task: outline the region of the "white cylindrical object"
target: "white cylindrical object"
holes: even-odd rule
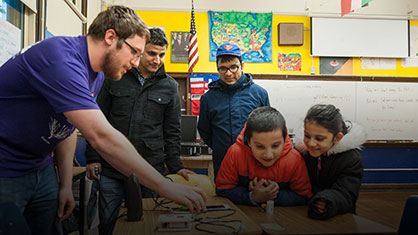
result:
[[[274,214],[274,201],[272,200],[268,200],[267,202],[266,209],[266,213],[269,214]]]

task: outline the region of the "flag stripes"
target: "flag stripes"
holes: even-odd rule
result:
[[[191,18],[191,22],[190,35],[189,42],[188,61],[188,73],[191,73],[192,71],[199,59],[198,47],[196,31],[195,18],[194,10],[194,6],[192,4]]]

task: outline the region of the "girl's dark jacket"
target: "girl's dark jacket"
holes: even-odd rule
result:
[[[303,135],[302,131],[296,134],[295,140],[297,150],[299,150],[306,163],[312,187],[312,192],[313,196],[308,203],[308,214],[311,218],[318,219],[328,219],[338,214],[349,213],[356,213],[356,203],[359,193],[363,171],[363,159],[360,153],[361,146],[366,140],[366,134],[364,130],[360,125],[353,123],[351,128],[347,134],[334,146],[328,151],[326,155],[321,156],[321,170],[318,169],[318,157],[311,157],[303,142]],[[326,200],[329,209],[323,214],[316,213],[313,209],[314,202],[319,199]]]

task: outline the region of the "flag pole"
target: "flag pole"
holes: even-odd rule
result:
[[[191,79],[190,77],[193,73],[193,69],[189,70],[188,68],[187,85],[187,87],[186,88],[188,92],[187,93],[187,101],[186,105],[187,109],[186,112],[189,116],[190,115],[192,114],[192,110],[191,93],[191,85],[190,83]],[[192,0],[192,10],[194,7],[194,0]],[[188,61],[188,66],[190,62],[191,61]],[[191,49],[189,44],[189,50]]]
[[[194,7],[194,0],[192,0],[191,16],[190,29],[189,45],[188,58],[188,68],[187,87],[188,91],[187,108],[190,109],[186,111],[191,114],[192,107],[192,103],[190,95],[191,93],[191,86],[190,84],[191,80],[191,76],[193,73],[193,69],[194,67],[197,63],[199,59],[197,37],[195,20]]]
[[[193,73],[193,69],[190,70],[192,71],[188,71],[189,77],[188,75],[189,78],[189,80],[188,83],[190,87],[190,75],[194,74]],[[190,0],[192,1],[192,11],[194,7],[194,0]],[[190,47],[189,45],[189,49],[190,51]]]

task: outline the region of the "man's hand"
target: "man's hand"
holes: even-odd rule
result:
[[[73,195],[72,190],[69,186],[65,188],[60,188],[59,195],[59,203],[58,208],[57,219],[56,217],[57,222],[61,222],[67,218],[69,217],[75,206],[74,198]]]
[[[157,192],[163,197],[176,202],[183,205],[187,206],[191,212],[197,212],[206,211],[206,204],[205,206],[206,199],[206,195],[201,188],[193,187],[182,184],[174,183],[168,180],[163,184],[163,186]]]
[[[94,169],[96,165],[98,168],[99,175],[100,173],[101,175],[102,167],[101,169],[101,164],[99,163],[91,163],[86,165],[86,169],[87,177],[90,179],[98,180],[98,176],[96,175]]]
[[[189,178],[188,174],[195,174],[194,172],[187,169],[182,169],[178,171],[177,170],[177,174],[182,176],[184,179],[188,181],[189,179]]]
[[[277,183],[273,181],[262,179],[261,180],[253,181],[254,186],[253,187],[253,200],[258,203],[264,202],[269,200],[273,200],[276,198],[279,191],[279,187]]]

